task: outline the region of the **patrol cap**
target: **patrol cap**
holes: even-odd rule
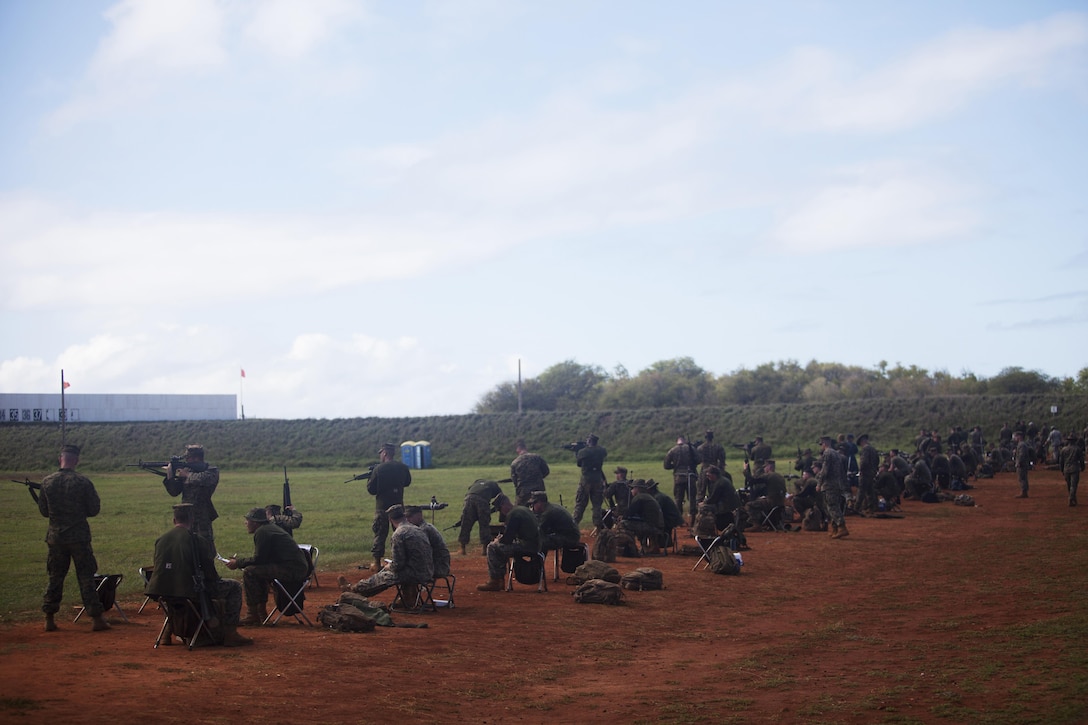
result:
[[[195,506],[191,503],[179,503],[173,505],[172,508],[175,511],[179,511],[192,510]]]
[[[266,510],[260,507],[254,507],[243,517],[247,520],[262,523],[267,523],[268,521]]]
[[[629,488],[636,489],[636,488],[646,490],[647,486],[645,479],[636,479],[629,484]]]
[[[76,456],[80,455],[81,450],[79,446],[71,444],[66,445],[62,446],[61,451],[62,454],[71,454]]]
[[[598,436],[594,434],[590,434],[585,441],[589,444],[592,445],[598,444],[599,440]]]
[[[531,492],[528,500],[529,504],[533,504],[540,502],[548,503],[548,497],[546,491],[541,490],[537,490]]]
[[[405,507],[404,508],[404,513],[406,517],[410,515],[421,514],[423,510],[420,506],[416,505],[410,505]]]
[[[396,521],[401,520],[405,518],[405,507],[401,504],[395,504],[387,508],[385,512],[389,519]]]
[[[834,442],[831,436],[827,435],[821,435],[816,442],[817,445],[821,445],[825,443],[825,442],[831,446]]]
[[[722,471],[716,465],[712,465],[707,467],[705,472],[707,475],[711,475],[720,476]]]
[[[203,459],[205,452],[203,445],[199,444],[190,444],[185,446],[185,456],[193,455]]]
[[[857,437],[856,442],[860,444],[861,442],[869,440],[870,436],[866,433]]]
[[[622,466],[617,466],[614,470],[613,472],[616,473],[621,474],[625,476],[628,472],[628,469]]]
[[[396,451],[396,447],[394,444],[386,442],[381,444],[377,452],[380,453],[384,451],[387,451],[392,453]]]

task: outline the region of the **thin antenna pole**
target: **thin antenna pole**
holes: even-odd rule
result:
[[[518,375],[517,392],[518,404],[517,411],[520,416],[523,412],[522,403],[522,382],[521,361],[519,358],[518,363]]]
[[[62,428],[62,448],[66,443],[66,424],[67,414],[65,404],[65,390],[64,371],[62,368],[61,373],[61,409],[60,409]]]

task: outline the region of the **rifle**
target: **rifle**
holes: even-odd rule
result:
[[[27,477],[22,481],[14,479],[10,479],[12,482],[27,486],[27,490],[34,501],[38,503],[38,495],[36,492],[40,491],[42,487],[40,483],[30,481]]]
[[[359,480],[367,480],[370,478],[378,464],[377,463],[369,464],[367,472],[356,475],[343,483],[347,483]]]
[[[165,478],[171,477],[173,470],[183,468],[187,468],[194,472],[203,472],[207,470],[209,466],[204,462],[187,462],[183,456],[172,456],[169,461],[145,461],[141,460],[136,464],[126,464],[126,467],[137,467]]]
[[[196,535],[190,532],[190,537],[192,549],[194,569],[193,579],[194,591],[200,603],[201,615],[202,622],[210,622],[212,619],[209,597],[205,588],[205,582],[200,549]]]
[[[504,478],[506,479],[497,480],[496,483],[500,484],[505,483],[509,483],[513,482],[513,478]]]
[[[744,452],[744,461],[746,464],[749,463],[749,456],[752,445],[752,443],[747,444],[731,444],[731,447],[745,451]]]
[[[287,509],[292,507],[291,492],[286,466],[283,467],[284,474],[283,493],[283,510],[286,511]]]

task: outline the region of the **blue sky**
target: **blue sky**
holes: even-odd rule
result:
[[[247,417],[318,418],[465,413],[493,386],[565,360],[636,372],[657,361],[686,355],[715,375],[786,358],[874,366],[881,361],[988,377],[1011,365],[1069,377],[1088,364],[1088,186],[1088,4],[1081,2],[602,2],[263,0],[0,1],[0,331],[0,392],[56,391],[61,368],[79,393],[243,393]]]

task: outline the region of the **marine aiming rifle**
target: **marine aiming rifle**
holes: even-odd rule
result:
[[[581,450],[587,447],[589,445],[584,441],[576,441],[560,446],[562,449],[570,451],[576,454]]]
[[[742,450],[744,453],[744,461],[746,464],[749,463],[749,457],[751,449],[754,445],[754,441],[747,444],[731,444],[731,447]]]
[[[345,481],[345,483],[361,480],[369,480],[378,464],[377,463],[373,463],[368,465],[368,469],[365,473],[359,474]]]
[[[29,493],[33,500],[36,502],[38,501],[38,496],[37,492],[41,490],[42,487],[40,483],[30,481],[27,477],[21,481],[14,479],[10,479],[12,482],[26,486]]]
[[[136,464],[126,464],[126,467],[137,467],[157,475],[164,478],[170,477],[174,470],[187,468],[193,472],[199,473],[207,470],[209,466],[207,463],[200,461],[192,462],[186,461],[185,457],[181,456],[173,456],[167,461],[145,461],[141,460]]]

